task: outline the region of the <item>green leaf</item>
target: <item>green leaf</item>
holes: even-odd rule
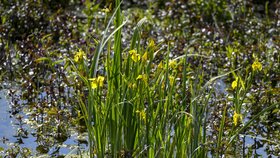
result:
[[[59,64],[65,61],[63,60],[65,59],[63,59],[55,61],[51,64],[54,65]]]
[[[37,59],[36,58],[35,62],[40,63],[44,61],[52,62],[51,61],[51,59],[47,57],[41,57]]]
[[[277,108],[273,110],[272,113],[273,114],[279,112],[279,109]]]
[[[6,16],[3,16],[2,19],[2,24],[5,24],[6,22]]]

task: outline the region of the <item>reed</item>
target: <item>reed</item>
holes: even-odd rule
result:
[[[151,158],[156,157],[207,157],[207,146],[208,144],[206,128],[209,123],[207,119],[209,112],[209,101],[213,95],[213,90],[208,90],[214,81],[231,74],[237,78],[233,101],[235,113],[240,114],[243,102],[250,87],[252,75],[247,74],[246,83],[239,77],[237,72],[243,70],[239,68],[211,78],[205,84],[203,68],[191,69],[191,65],[187,62],[189,57],[193,57],[197,60],[208,59],[209,57],[187,52],[183,55],[173,59],[169,58],[169,44],[166,52],[161,51],[158,44],[151,38],[147,44],[142,44],[141,33],[142,28],[148,20],[145,18],[141,19],[135,27],[129,48],[126,49],[122,48],[122,27],[127,23],[122,15],[120,7],[121,2],[117,0],[114,13],[110,19],[93,57],[88,64],[80,55],[81,60],[74,61],[70,59],[73,68],[85,85],[87,94],[87,100],[79,96],[85,96],[82,91],[77,95],[79,99],[79,104],[85,120],[89,135],[89,149],[90,157],[147,157]],[[277,105],[272,105],[241,126],[234,125],[230,138],[224,138],[224,131],[226,124],[226,119],[230,118],[227,105],[223,109],[216,146],[218,150],[216,156],[218,157],[223,154],[222,147],[227,139],[227,148],[245,128],[249,126],[251,122],[265,112],[271,109]],[[115,30],[110,33],[108,31],[113,22]],[[164,56],[163,60],[159,60],[158,56],[159,52]],[[104,68],[104,72],[99,71],[100,67]],[[242,123],[242,119],[238,117],[239,123]]]

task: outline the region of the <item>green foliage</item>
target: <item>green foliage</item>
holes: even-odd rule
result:
[[[273,27],[278,23],[269,16],[269,3],[265,4],[266,20],[256,17],[250,6],[252,2],[231,1],[193,0],[186,4],[181,2],[164,0],[147,4],[147,9],[121,7],[121,1],[104,1],[100,3],[88,0],[83,2],[63,0],[57,1],[31,1],[10,3],[4,0],[1,5],[1,28],[4,33],[0,35],[1,48],[7,52],[0,59],[6,62],[1,67],[0,79],[10,76],[23,88],[21,99],[27,102],[24,106],[34,110],[27,110],[29,115],[44,116],[41,124],[35,121],[29,124],[36,126],[37,139],[41,140],[36,149],[37,153],[48,154],[55,143],[63,143],[69,135],[68,129],[72,126],[77,127],[85,125],[88,133],[89,150],[88,154],[92,157],[204,157],[210,155],[218,157],[227,156],[240,157],[253,155],[252,147],[247,147],[248,153],[241,153],[240,144],[246,144],[242,137],[258,138],[251,133],[261,125],[275,130],[279,127],[277,123],[279,112],[279,86],[278,79],[279,69],[278,40],[270,36],[279,33],[279,29]],[[20,147],[4,150],[10,156],[22,155],[31,156],[30,150],[25,152]],[[39,95],[46,90],[48,94],[45,100]],[[273,144],[270,138],[260,140]],[[78,7],[76,14],[72,14],[71,9]],[[71,93],[70,97],[63,97],[67,93]],[[46,139],[44,135],[54,136]],[[78,102],[79,107],[74,106]]]

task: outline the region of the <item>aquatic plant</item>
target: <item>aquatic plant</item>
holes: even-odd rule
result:
[[[143,1],[134,3],[147,3],[147,8],[126,8],[120,1],[96,3],[98,1],[83,1],[76,11],[85,14],[72,16],[64,7],[57,10],[55,6],[44,18],[43,22],[50,21],[51,25],[44,25],[55,33],[31,28],[26,30],[27,34],[19,38],[15,30],[10,30],[11,39],[17,38],[15,46],[1,37],[1,49],[10,52],[0,56],[5,62],[0,68],[0,79],[12,78],[20,85],[22,94],[12,89],[9,93],[12,98],[12,117],[24,110],[30,120],[25,122],[36,130],[32,133],[39,140],[35,155],[46,154],[59,157],[59,149],[70,134],[69,129],[76,128],[75,133],[88,132],[88,138],[77,139],[89,145],[88,152],[79,152],[77,148],[70,152],[93,157],[206,157],[210,155],[218,157],[228,156],[237,157],[257,155],[252,151],[258,148],[248,145],[247,138],[257,140],[256,145],[268,143],[269,148],[267,153],[272,152],[276,155],[279,147],[273,137],[265,130],[277,131],[279,115],[279,84],[278,80],[279,66],[278,43],[277,38],[271,38],[270,34],[276,34],[278,30],[274,27],[278,25],[277,20],[270,19],[266,3],[266,20],[262,21],[254,16],[255,9],[251,8],[252,2],[228,1],[191,1],[187,5],[180,1],[162,1],[156,3]],[[24,141],[25,135],[22,122],[18,122],[18,139]],[[21,155],[21,148],[14,150],[4,149],[8,155]],[[1,19],[7,34],[10,14]],[[44,1],[36,1],[35,6]],[[276,131],[273,136],[278,136]],[[13,8],[11,14],[15,14]]]

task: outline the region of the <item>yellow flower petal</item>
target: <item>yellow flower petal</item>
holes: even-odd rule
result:
[[[139,76],[135,79],[138,80],[140,80],[144,77],[141,75],[137,75]]]
[[[176,68],[177,64],[178,63],[174,60],[170,60],[172,61],[169,61],[169,66],[174,69]]]
[[[148,57],[148,53],[146,52],[145,52],[142,57],[142,61],[145,61],[143,62],[147,61]]]
[[[140,59],[140,55],[138,54],[134,54],[132,57],[132,58],[134,62],[138,62]]]
[[[140,59],[140,54],[137,54],[136,50],[130,50],[129,53],[130,54],[132,59],[134,62],[138,62]]]
[[[77,62],[83,61],[82,60],[85,56],[85,52],[83,50],[79,49],[78,53],[77,51],[74,57],[74,61]]]
[[[95,78],[90,79],[91,81],[91,87],[92,89],[96,89],[98,86],[97,79]]]
[[[159,69],[163,69],[163,62],[161,61],[158,66]]]
[[[109,8],[106,8],[102,9],[102,12],[109,13],[110,12]]]
[[[97,82],[99,86],[99,87],[103,87],[105,78],[102,76],[98,76],[97,81]]]
[[[148,78],[146,74],[142,74],[144,75],[137,75],[139,76],[135,79],[137,80],[141,80],[145,82],[147,85],[148,79]]]
[[[175,77],[173,76],[169,76],[169,81],[172,86],[174,82],[175,81]]]
[[[74,57],[74,61],[77,62],[79,61],[79,56],[75,55]]]
[[[132,49],[134,50],[130,50],[129,53],[131,55],[138,53],[135,51],[137,50]]]
[[[141,110],[136,110],[136,113],[138,113],[140,117],[141,120],[146,121],[146,114],[144,110],[139,111]]]
[[[238,83],[238,78],[236,78],[235,81],[233,81],[231,85],[233,90],[234,89],[237,87]]]
[[[255,70],[261,71],[262,69],[262,64],[257,60],[253,62],[255,63],[252,64],[252,67],[253,71],[257,71]]]
[[[243,120],[241,119],[243,119],[241,114],[238,114],[235,110],[233,117],[233,122],[235,126],[240,122]]]
[[[103,76],[99,76],[96,78],[92,78],[88,79],[92,82],[90,82],[91,86],[92,89],[96,89],[99,85],[99,87],[103,87],[105,78]]]
[[[153,48],[155,45],[154,40],[152,39],[150,39],[148,46],[149,48]]]

